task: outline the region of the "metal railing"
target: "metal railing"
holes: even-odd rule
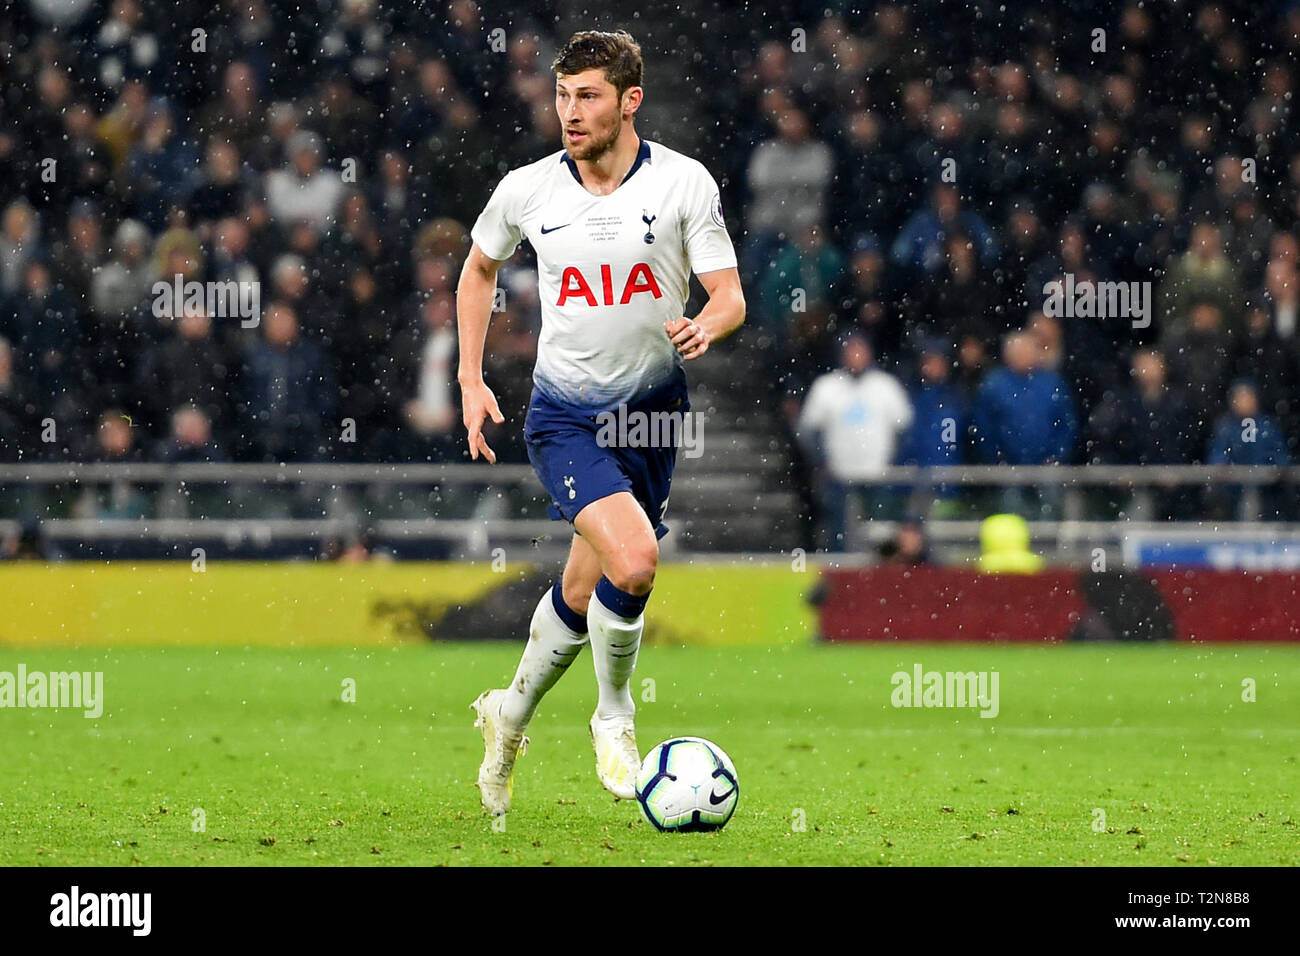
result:
[[[34,462],[0,466],[0,534],[15,532],[21,516],[5,503],[17,492],[40,490],[53,497],[67,497],[105,486],[147,487],[189,500],[189,490],[199,487],[221,488],[250,515],[182,514],[113,518],[72,514],[35,514],[45,535],[64,540],[191,540],[198,535],[223,537],[233,543],[278,540],[316,541],[364,527],[389,540],[441,542],[456,557],[485,557],[497,543],[528,544],[553,554],[567,545],[567,531],[545,516],[545,494],[530,466],[518,464],[139,463],[129,464]],[[944,489],[1035,489],[1053,498],[1053,515],[1029,515],[1031,534],[1062,559],[1077,558],[1083,547],[1118,542],[1127,532],[1160,528],[1212,527],[1198,521],[1156,521],[1159,496],[1174,489],[1238,490],[1236,518],[1213,527],[1242,527],[1259,518],[1264,495],[1292,503],[1300,501],[1300,467],[1262,466],[995,466],[893,467],[860,484],[901,488],[922,501],[942,498]],[[739,474],[694,475],[680,480],[684,493],[673,497],[676,520],[690,522],[695,497],[736,500]],[[255,508],[275,489],[296,489],[320,501],[322,513],[308,517],[258,516]],[[931,519],[926,526],[933,542],[959,549],[978,540],[979,515]],[[384,495],[404,486],[439,489],[438,500],[405,498],[406,513],[396,516],[368,510],[366,494]],[[1121,514],[1103,519],[1089,518],[1089,495],[1108,490],[1125,501]],[[872,543],[894,533],[892,521],[862,523],[860,537]],[[773,526],[780,528],[789,495],[773,494]],[[748,505],[766,496],[763,490],[747,488],[741,493]],[[1282,532],[1293,525],[1275,520],[1266,527]],[[512,506],[502,505],[508,495],[516,496]],[[444,503],[454,497],[460,510]]]
[[[1043,465],[1033,466],[1002,465],[929,467],[893,466],[881,475],[861,484],[883,486],[892,485],[936,489],[946,485],[970,487],[1026,487],[1059,489],[1061,494],[1061,521],[1083,521],[1083,498],[1086,488],[1115,488],[1132,495],[1134,501],[1127,517],[1138,521],[1153,513],[1155,492],[1175,488],[1198,488],[1209,489],[1240,486],[1242,490],[1241,520],[1256,520],[1260,513],[1260,489],[1270,487],[1289,488],[1292,495],[1300,486],[1300,466],[1193,465],[1161,466],[1090,465],[1086,466]]]
[[[337,483],[378,482],[418,483],[422,482],[505,483],[536,479],[531,466],[524,464],[450,463],[266,463],[217,462],[207,463],[130,463],[34,462],[26,463],[0,463],[0,483],[123,480],[146,481],[245,481],[294,480]],[[1300,466],[1226,465],[959,465],[927,467],[893,465],[865,483],[877,484],[1110,485],[1150,485],[1155,483],[1196,484],[1224,481],[1257,485],[1283,481],[1300,483]]]

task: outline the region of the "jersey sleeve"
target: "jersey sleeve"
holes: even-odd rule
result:
[[[698,164],[689,179],[683,215],[684,246],[692,270],[696,275],[737,266],[737,258],[723,218],[719,188],[711,175]]]
[[[471,230],[471,237],[484,253],[492,259],[504,261],[512,255],[522,238],[518,220],[519,206],[515,181],[517,177],[511,171],[502,179]]]

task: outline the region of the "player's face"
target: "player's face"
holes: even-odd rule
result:
[[[594,161],[612,148],[620,135],[623,123],[622,105],[613,84],[608,81],[602,69],[593,68],[580,73],[558,77],[556,87],[556,108],[562,127],[563,146],[573,160]]]

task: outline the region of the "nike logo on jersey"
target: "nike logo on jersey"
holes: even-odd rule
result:
[[[570,223],[559,226],[550,227],[540,226],[540,232],[544,235],[563,228],[572,223]]]

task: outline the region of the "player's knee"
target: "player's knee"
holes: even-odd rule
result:
[[[621,590],[630,594],[637,595],[647,594],[653,589],[656,569],[654,565],[637,565],[628,567],[609,576],[612,583]]]
[[[606,575],[614,586],[627,593],[639,595],[649,593],[654,585],[659,555],[657,541],[652,540],[648,542],[626,545],[607,571]]]

